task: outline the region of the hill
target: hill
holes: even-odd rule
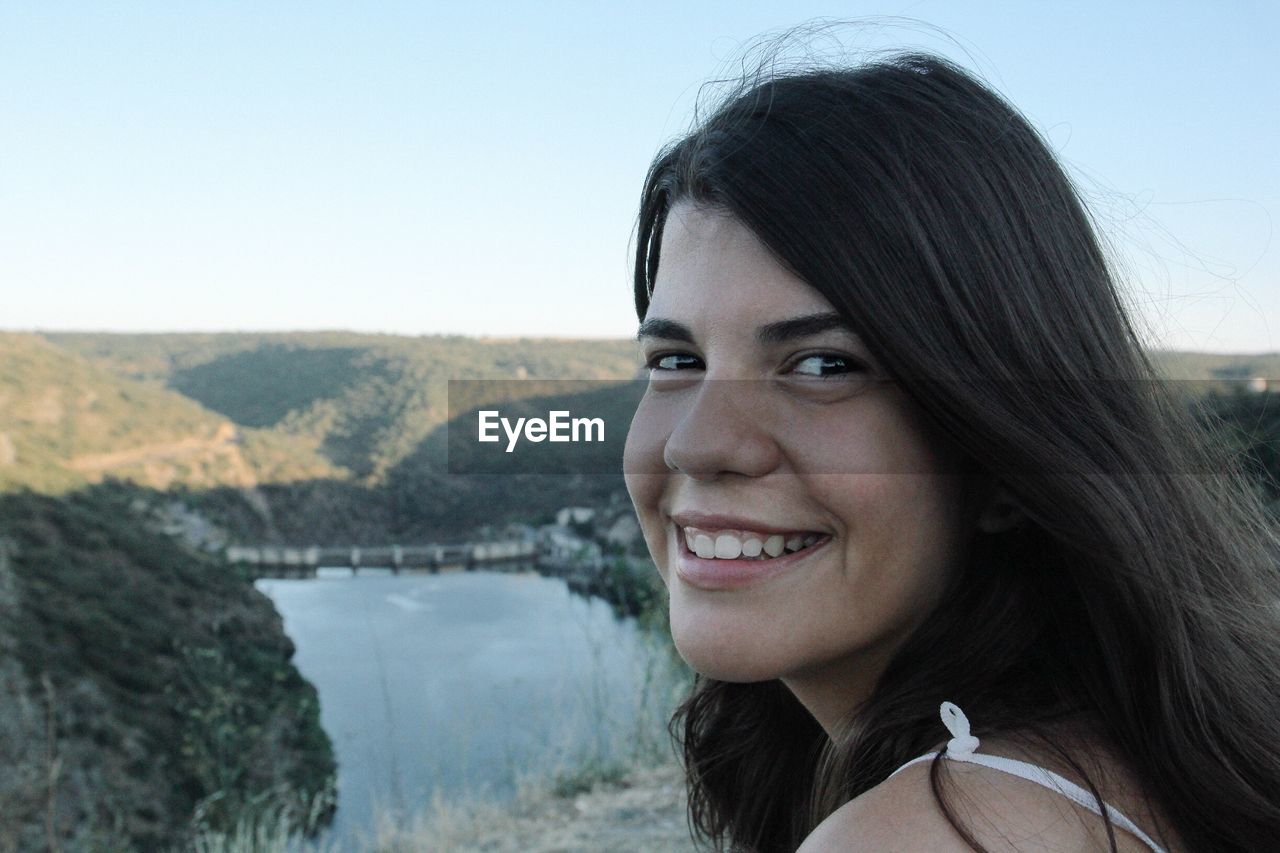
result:
[[[41,375],[11,395],[16,400],[34,397],[33,385],[61,387],[61,398],[81,399],[93,389],[125,388],[134,397],[149,395],[170,408],[133,412],[122,406],[115,415],[128,423],[128,438],[102,442],[97,454],[77,461],[97,463],[94,472],[170,491],[243,541],[333,544],[457,539],[479,524],[544,517],[566,503],[603,502],[622,488],[620,465],[597,466],[599,477],[528,476],[505,480],[449,476],[445,470],[445,436],[449,416],[448,379],[601,379],[634,377],[641,362],[633,341],[489,340],[444,336],[417,338],[337,333],[123,335],[97,334],[45,334],[43,352],[26,364],[11,363],[14,375]],[[59,448],[22,466],[11,466],[0,488],[27,485],[43,490],[89,480],[67,449]],[[236,467],[198,467],[158,466],[157,451],[193,453],[180,436],[215,459],[244,463]],[[23,419],[0,432],[15,435],[15,442],[47,441],[52,427]]]
[[[270,601],[216,558],[188,551],[168,536],[153,531],[145,493],[133,487],[106,484],[60,498],[23,493],[0,495],[0,750],[6,771],[0,785],[0,849],[166,849],[184,838],[198,810],[210,826],[228,829],[252,808],[286,807],[330,790],[335,769],[331,745],[320,726],[317,694],[291,663],[294,650]]]
[[[177,483],[195,487],[251,487],[260,481],[285,482],[293,479],[337,476],[341,473],[302,441],[287,441],[269,431],[245,428],[160,383],[139,381],[93,364],[35,335],[0,334],[0,491],[25,486],[47,492],[60,492],[112,476],[163,489]]]
[[[493,341],[453,336],[408,337],[331,332],[312,333],[192,335],[132,335],[46,334],[47,340],[109,372],[132,379],[160,383],[245,428],[266,429],[281,439],[317,449],[330,463],[369,485],[383,482],[391,470],[414,452],[432,430],[448,420],[448,380],[485,379],[622,379],[634,376],[641,364],[635,342],[526,339]]]

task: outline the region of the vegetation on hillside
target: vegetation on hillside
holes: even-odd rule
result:
[[[93,364],[34,335],[0,333],[0,491],[24,487],[55,494],[111,476],[162,489],[178,482],[192,487],[251,486],[260,480],[283,482],[295,479],[339,476],[340,471],[300,440],[286,440],[267,431],[243,428],[194,401],[160,385],[130,379]]]
[[[13,465],[0,454],[0,489],[23,485],[54,492],[108,476],[170,490],[244,541],[326,544],[457,539],[477,524],[525,519],[550,512],[567,503],[593,503],[620,487],[620,433],[615,433],[600,462],[577,477],[533,474],[496,485],[493,479],[450,477],[445,470],[449,378],[629,378],[639,363],[633,341],[487,341],[454,337],[405,338],[337,333],[269,335],[46,335],[57,347],[35,336],[0,336],[34,354],[24,362],[0,359],[0,368],[19,380],[10,398],[28,407],[41,393],[77,400],[127,394],[155,401],[151,408],[111,410],[122,425],[116,434],[100,433],[95,457],[86,459],[52,440],[86,418],[71,412],[48,424],[0,411],[0,452],[8,435],[17,446]],[[42,443],[51,449],[37,458],[29,449]]]
[[[331,745],[320,725],[316,693],[291,663],[294,650],[270,601],[236,576],[222,560],[188,550],[168,536],[149,531],[138,512],[146,502],[135,487],[107,484],[57,499],[24,491],[0,496],[0,742],[6,778],[0,785],[0,849],[157,849],[181,841],[196,814],[206,827],[229,827],[258,809],[304,814],[311,803],[330,794],[335,768]]]
[[[527,339],[492,341],[454,336],[405,337],[343,333],[297,333],[289,334],[144,335],[49,334],[46,338],[100,367],[131,378],[161,383],[242,426],[267,429],[320,451],[329,461],[369,485],[382,484],[393,469],[419,450],[429,434],[449,419],[448,380],[487,379],[625,379],[634,376],[639,366],[638,349],[633,341],[572,341]]]

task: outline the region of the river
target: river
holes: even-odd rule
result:
[[[339,802],[334,822],[323,841],[343,847],[371,837],[377,814],[403,817],[425,811],[434,792],[449,797],[472,793],[502,799],[510,796],[521,773],[545,774],[587,758],[606,759],[638,738],[656,739],[671,703],[670,682],[658,677],[645,699],[641,687],[661,667],[662,653],[632,619],[617,619],[606,603],[572,594],[563,581],[531,573],[459,572],[434,575],[394,575],[258,581],[256,586],[273,600],[297,649],[294,663],[319,692],[322,724],[334,743],[338,765]]]

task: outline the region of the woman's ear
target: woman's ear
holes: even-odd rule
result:
[[[1024,519],[1024,514],[1010,491],[1002,485],[997,485],[991,492],[979,515],[977,522],[978,529],[986,533],[1001,533],[1016,527]]]

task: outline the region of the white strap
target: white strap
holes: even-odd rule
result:
[[[970,724],[963,712],[953,703],[943,702],[941,708],[942,720],[953,736],[944,753],[930,753],[909,761],[893,772],[889,778],[907,767],[939,756],[984,766],[1034,782],[1055,791],[1102,817],[1096,798],[1087,790],[1056,773],[1030,763],[998,756],[974,753],[980,742],[970,734]],[[1108,805],[1102,804],[1108,819],[1114,824],[1131,833],[1157,853],[1167,853],[1163,849],[1124,815]]]

